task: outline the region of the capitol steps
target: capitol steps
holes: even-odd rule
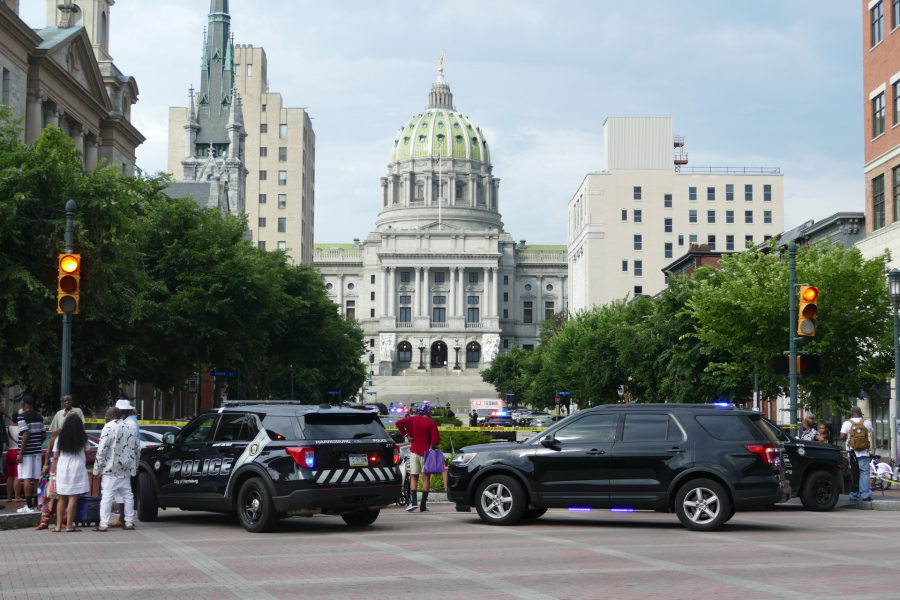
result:
[[[480,373],[475,368],[455,374],[451,368],[430,370],[422,373],[412,369],[406,371],[406,375],[390,376],[376,376],[372,378],[372,385],[367,387],[367,392],[377,392],[373,395],[368,395],[369,400],[377,397],[377,401],[388,405],[392,402],[407,405],[425,400],[443,406],[448,402],[459,412],[457,408],[468,409],[470,398],[496,398],[497,394],[492,385],[481,380]]]

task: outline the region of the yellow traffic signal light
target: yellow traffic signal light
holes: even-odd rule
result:
[[[817,324],[817,300],[819,293],[817,288],[813,286],[800,286],[799,291],[799,308],[798,312],[799,318],[798,327],[797,331],[798,335],[810,337],[815,335]]]
[[[58,288],[57,313],[62,314],[78,314],[79,310],[80,276],[80,267],[81,259],[80,254],[67,254],[60,254],[58,260]]]

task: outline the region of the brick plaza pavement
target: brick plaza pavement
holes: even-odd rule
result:
[[[455,513],[450,505],[434,506],[431,514],[406,514],[401,508],[385,510],[373,526],[352,530],[338,518],[289,519],[273,534],[249,535],[232,519],[222,516],[165,510],[156,524],[139,524],[136,532],[56,534],[29,530],[0,531],[0,598],[29,600],[40,598],[69,599],[242,598],[389,599],[393,598],[525,600],[623,598],[753,599],[831,597],[847,599],[900,598],[900,513],[841,509],[826,514],[805,512],[794,502],[776,511],[738,514],[722,531],[712,534],[691,533],[681,527],[674,515],[647,513],[623,514],[552,511],[534,523],[512,527],[484,527],[474,514]]]

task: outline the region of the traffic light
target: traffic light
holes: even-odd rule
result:
[[[808,354],[797,355],[797,373],[801,375],[819,375],[821,371],[820,355]],[[790,363],[789,355],[784,354],[774,356],[773,366],[775,374],[782,375],[790,375],[789,367]]]
[[[80,276],[81,259],[80,254],[70,254],[60,254],[58,258],[58,289],[57,312],[60,314],[78,314],[79,310]]]
[[[817,324],[817,314],[818,310],[817,305],[818,289],[813,286],[800,286],[799,301],[799,319],[797,331],[798,335],[810,337],[815,335]]]

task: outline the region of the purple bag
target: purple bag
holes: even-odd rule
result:
[[[443,453],[439,450],[426,450],[424,457],[424,473],[430,475],[443,473],[445,466]]]

